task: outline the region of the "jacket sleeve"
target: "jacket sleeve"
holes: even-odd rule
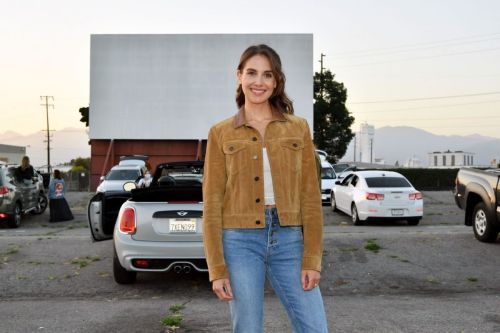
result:
[[[214,127],[209,131],[204,167],[203,192],[203,202],[204,206],[203,217],[203,236],[205,253],[209,271],[209,277],[210,281],[224,278],[228,278],[227,270],[224,259],[222,240],[222,212],[227,178],[226,171],[225,157],[218,136]]]
[[[321,266],[323,247],[323,221],[321,195],[320,189],[318,185],[319,180],[318,177],[316,164],[315,151],[307,121],[304,120],[304,147],[302,161],[302,174],[301,207],[301,215],[303,227],[304,241],[304,248],[302,264],[302,269],[321,271]]]

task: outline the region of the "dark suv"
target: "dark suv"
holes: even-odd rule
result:
[[[15,177],[15,171],[17,166],[13,165],[0,164],[0,218],[7,221],[8,226],[15,228],[19,227],[21,222],[21,216],[26,213],[39,214],[43,213],[47,207],[47,197],[43,185],[43,181],[40,174],[36,172],[35,175],[31,181],[18,181]]]

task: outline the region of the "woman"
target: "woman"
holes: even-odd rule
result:
[[[73,215],[65,198],[65,183],[61,176],[60,170],[55,169],[53,177],[50,181],[49,186],[49,196],[50,218],[49,222],[59,222],[64,221],[73,220]]]
[[[24,156],[22,159],[21,164],[19,167],[17,167],[15,175],[17,180],[20,182],[26,182],[31,183],[33,182],[33,178],[35,175],[33,167],[30,165],[30,161],[28,156]]]
[[[316,169],[315,153],[308,125],[304,119],[294,116],[292,103],[285,93],[285,77],[278,54],[267,45],[250,46],[242,55],[237,70],[238,85],[236,99],[239,111],[236,115],[215,125],[210,129],[206,154],[203,186],[204,216],[204,243],[210,278],[214,292],[220,300],[229,301],[234,332],[263,332],[263,307],[264,285],[266,276],[285,308],[295,332],[328,332],[322,298],[318,285],[320,278],[323,228],[321,200]]]

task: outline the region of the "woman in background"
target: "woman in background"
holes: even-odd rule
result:
[[[72,220],[74,218],[69,206],[65,198],[65,183],[61,176],[60,171],[56,169],[52,178],[49,184],[49,192],[50,222],[58,222]]]

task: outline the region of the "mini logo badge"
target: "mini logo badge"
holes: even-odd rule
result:
[[[189,213],[185,211],[180,211],[176,213],[180,216],[185,216]]]

